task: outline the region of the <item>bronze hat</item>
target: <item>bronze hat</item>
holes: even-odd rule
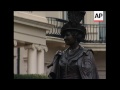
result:
[[[86,35],[86,31],[85,27],[80,24],[80,21],[83,19],[86,12],[84,11],[68,11],[68,15],[67,13],[68,17],[68,21],[69,20],[66,24],[65,23],[61,29],[61,36],[65,36],[64,35],[67,30],[71,31],[72,30],[76,30],[80,32],[84,35]]]

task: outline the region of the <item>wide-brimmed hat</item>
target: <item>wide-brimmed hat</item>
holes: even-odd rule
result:
[[[69,30],[70,31],[71,31],[75,30],[79,32],[85,36],[86,34],[86,30],[84,26],[80,24],[81,20],[83,19],[86,12],[84,11],[68,11],[68,15],[67,13],[68,17],[68,21],[69,20],[66,24],[65,23],[61,29],[61,36],[64,36],[65,32]]]

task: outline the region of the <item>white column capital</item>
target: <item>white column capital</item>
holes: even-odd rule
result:
[[[25,45],[24,48],[26,49],[30,49],[34,50],[36,47],[36,45],[35,44],[31,44],[29,45]]]
[[[17,46],[17,42],[18,41],[14,40],[14,46]]]
[[[44,50],[47,52],[48,51],[48,47],[45,45],[35,45],[37,50],[39,51]]]

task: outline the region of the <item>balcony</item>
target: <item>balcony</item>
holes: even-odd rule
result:
[[[84,42],[85,43],[106,43],[106,25],[104,24],[84,24],[84,25],[86,29],[86,36]],[[51,17],[47,17],[48,21],[48,23],[54,25],[54,29],[53,27],[52,30],[47,32],[47,34],[45,35],[49,36],[61,38],[60,32],[61,28],[64,24],[68,22],[68,21],[61,19]]]

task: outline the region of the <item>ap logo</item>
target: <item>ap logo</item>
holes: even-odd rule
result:
[[[103,11],[94,11],[94,21],[97,22],[102,22],[103,20]]]

